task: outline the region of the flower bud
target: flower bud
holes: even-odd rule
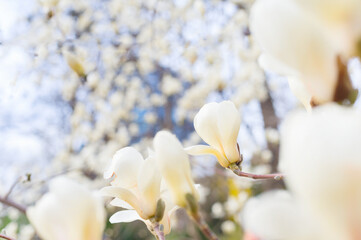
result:
[[[194,126],[197,133],[204,141],[211,146],[199,145],[193,146],[186,149],[188,153],[193,155],[210,154],[215,155],[222,166],[227,167],[231,164],[241,160],[240,154],[237,145],[237,137],[239,132],[241,121],[241,117],[239,112],[235,106],[231,101],[224,101],[220,103],[209,103],[203,106],[194,118]]]
[[[191,176],[191,172],[190,167],[188,156],[184,150],[181,144],[177,138],[172,134],[166,131],[161,131],[156,134],[154,139],[154,143],[155,157],[160,170],[162,175],[175,203],[182,207],[187,207],[186,195],[191,193],[194,197],[198,198],[198,194],[196,191],[193,180]]]
[[[64,177],[58,177],[50,182],[50,191],[43,196],[35,205],[27,210],[27,216],[30,222],[35,228],[38,234],[45,240],[102,240],[102,233],[105,226],[105,213],[102,200],[101,200],[100,196],[97,196],[77,183],[70,180]]]

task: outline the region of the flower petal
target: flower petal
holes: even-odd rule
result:
[[[273,56],[266,53],[263,53],[258,59],[258,61],[260,65],[264,70],[277,73],[283,75],[295,75],[293,76],[299,75],[299,73],[285,64],[279,61],[274,57]]]
[[[336,23],[340,22],[342,23],[348,20],[352,23],[349,19],[360,13],[361,7],[361,2],[358,0],[326,0],[328,1],[320,0],[296,0],[296,2],[307,9],[312,11],[316,14],[320,15],[324,18],[331,23]]]
[[[180,206],[186,206],[185,194],[190,193],[197,197],[199,196],[194,186],[194,183],[191,174],[189,159],[181,144],[176,136],[166,131],[161,131],[156,134],[154,141],[154,145],[156,160],[163,177],[172,195],[173,200]]]
[[[290,88],[293,93],[304,106],[309,113],[312,109],[311,102],[312,97],[311,95],[304,84],[300,79],[300,74],[295,71],[292,69],[281,63],[276,59],[270,55],[266,54],[262,54],[259,58],[259,63],[264,70],[268,71],[272,71],[279,74],[288,76],[288,80]]]
[[[140,169],[138,176],[138,189],[140,193],[142,201],[142,206],[143,210],[146,215],[150,216],[154,215],[156,208],[157,201],[159,198],[160,194],[161,174],[159,170],[156,162],[155,157],[149,156],[144,162]]]
[[[229,166],[230,162],[216,149],[210,146],[204,145],[197,145],[193,146],[185,148],[185,150],[188,154],[193,155],[201,155],[210,154],[216,156],[217,159],[221,166],[225,167],[225,168]]]
[[[110,168],[103,174],[105,179],[111,178],[115,173],[115,178],[112,183],[113,186],[117,186],[125,188],[129,188],[134,187],[137,183],[137,177],[140,167],[143,162],[143,158],[141,154],[135,149],[131,147],[126,147],[117,151],[113,157],[112,162]]]
[[[240,160],[240,156],[237,145],[237,139],[241,123],[241,118],[240,113],[232,101],[223,101],[218,104],[218,111],[216,116],[218,129],[221,142],[227,159],[230,163],[236,162]]]
[[[218,149],[218,151],[223,152],[222,145],[220,141],[220,139],[217,122],[217,117],[218,103],[212,102],[214,103],[209,103],[204,105],[196,115],[194,119],[194,126],[195,130],[202,139],[208,144]]]
[[[337,64],[336,60],[337,50],[330,39],[329,32],[324,27],[320,21],[303,9],[294,1],[272,0],[259,0],[253,6],[251,12],[251,30],[264,51],[272,56],[289,68],[300,73],[302,79],[310,92],[317,102],[321,103],[331,100],[333,96],[337,78]],[[291,38],[286,36],[292,36]]]
[[[311,94],[310,94],[306,88],[306,87],[303,82],[296,78],[290,77],[289,76],[288,81],[289,85],[291,90],[294,94],[304,106],[306,108],[307,112],[311,112],[312,110],[311,102],[312,98]]]
[[[105,213],[103,203],[101,198],[79,184],[69,179],[62,176],[54,179],[50,182],[49,192],[44,195],[35,205],[27,209],[27,217],[38,233],[43,239],[65,239],[70,240],[87,239],[91,240],[100,239],[105,225]]]
[[[123,208],[128,209],[133,209],[133,208],[130,204],[123,200],[118,198],[114,198],[110,203],[110,205]]]
[[[137,198],[133,193],[126,189],[118,187],[110,186],[109,187],[105,187],[100,190],[100,193],[104,196],[106,196],[115,197],[125,201],[126,202],[130,205],[136,210],[141,212],[140,206],[139,202]]]
[[[110,223],[130,222],[132,222],[138,220],[142,220],[142,219],[135,210],[122,210],[124,211],[119,211],[112,215],[109,220]]]

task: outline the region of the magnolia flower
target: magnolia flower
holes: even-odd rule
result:
[[[286,174],[286,183],[300,201],[312,214],[314,219],[323,224],[322,228],[328,234],[326,239],[361,239],[361,190],[360,186],[361,178],[361,149],[359,145],[361,141],[361,113],[356,109],[331,104],[318,107],[310,114],[300,111],[294,113],[286,119],[282,131],[280,155],[280,170]]]
[[[256,39],[259,43],[267,56],[263,61],[263,65],[267,66],[271,65],[278,67],[274,71],[297,79],[305,85],[308,92],[319,102],[323,102],[330,101],[333,97],[334,91],[337,81],[337,66],[336,59],[337,53],[335,48],[330,40],[326,30],[321,23],[301,8],[292,0],[288,1],[278,0],[260,0],[255,3],[251,13],[251,28]]]
[[[64,177],[58,177],[50,182],[49,187],[49,192],[44,195],[33,207],[29,207],[27,211],[27,216],[30,222],[35,228],[40,237],[45,240],[101,240],[104,227],[105,213],[101,198],[77,183],[70,180]]]
[[[161,131],[156,134],[154,139],[154,143],[155,157],[161,173],[168,188],[172,196],[173,200],[178,206],[183,207],[187,206],[186,194],[192,194],[198,200],[198,194],[195,187],[191,174],[190,165],[188,157],[181,144],[176,136],[166,131]]]
[[[342,59],[351,57],[361,36],[361,29],[359,24],[361,5],[357,0],[342,1],[338,0],[327,1],[323,0],[308,1],[294,0],[287,1],[279,0],[259,0],[254,5],[251,12],[251,27],[253,34],[265,53],[260,59],[260,63],[266,70],[270,70],[289,77],[291,89],[304,105],[309,109],[312,96],[313,102],[319,104],[332,101],[337,98],[337,88],[341,80],[343,84],[349,80],[340,74],[343,70],[344,64]],[[354,25],[360,29],[355,35]]]
[[[64,50],[63,53],[63,55],[66,61],[69,66],[79,77],[83,77],[86,75],[84,66],[81,60],[77,56],[72,53],[68,51]]]
[[[161,176],[156,163],[154,156],[150,155],[145,161],[142,156],[138,151],[131,147],[126,147],[117,151],[113,157],[111,166],[104,174],[104,178],[108,179],[113,177],[112,186],[103,188],[101,191],[104,195],[114,197],[116,198],[110,203],[112,205],[128,209],[115,213],[110,219],[110,223],[127,222],[131,222],[137,220],[143,220],[147,225],[151,224],[148,220],[155,217],[157,209],[157,203],[161,196]],[[170,229],[169,215],[173,212],[172,205],[167,201],[163,219],[160,223],[164,225],[164,230],[165,234],[169,233]],[[164,201],[167,197],[162,197]]]
[[[356,53],[358,45],[357,44],[361,39],[361,1],[357,0],[294,0],[302,7],[307,11],[317,16],[322,22],[329,31],[333,38],[332,41],[334,41],[339,49],[339,52],[348,57],[352,56]]]
[[[320,239],[319,236],[316,225],[312,220],[296,202],[294,198],[286,190],[271,190],[273,191],[265,192],[250,199],[246,204],[241,215],[241,221],[246,233],[245,240],[277,239],[278,240],[313,240]]]
[[[202,145],[196,145],[185,149],[189,154],[194,155],[210,154],[215,155],[222,166],[226,168],[231,164],[241,160],[237,144],[237,137],[239,132],[241,121],[241,117],[239,112],[235,106],[231,101],[224,101],[220,103],[209,103],[203,106],[194,118],[194,126],[197,133],[210,146]]]

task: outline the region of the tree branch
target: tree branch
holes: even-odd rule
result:
[[[12,240],[16,240],[15,239],[2,234],[0,234],[0,239]]]
[[[242,177],[246,177],[254,179],[269,179],[280,180],[284,178],[284,175],[280,173],[266,174],[255,174],[242,172],[242,171],[238,169],[233,169],[235,170],[232,170],[235,174]]]
[[[6,205],[14,208],[18,210],[24,214],[26,213],[26,207],[20,204],[16,203],[9,199],[4,197],[0,196],[0,202]]]
[[[189,214],[192,218],[195,223],[196,223],[198,227],[201,231],[207,238],[207,239],[212,240],[219,240],[219,239],[199,214],[198,211],[197,213],[193,213]]]
[[[279,120],[275,113],[275,110],[273,104],[272,99],[269,93],[268,94],[268,99],[263,102],[261,102],[261,107],[264,123],[265,130],[266,128],[270,128],[277,129]],[[279,154],[279,145],[268,142],[267,144],[269,149],[272,153],[271,170],[273,172],[277,170]]]
[[[279,123],[279,119],[275,113],[275,109],[273,105],[273,101],[267,81],[266,82],[265,84],[268,92],[268,96],[266,101],[261,102],[261,109],[263,117],[264,123],[264,127],[265,129],[270,128],[277,129]],[[270,166],[271,166],[271,172],[276,172],[278,168],[279,158],[279,144],[271,143],[272,142],[267,142],[268,149],[272,152],[272,158]],[[281,178],[281,181],[268,181],[263,183],[262,185],[264,190],[276,189],[279,188],[283,189],[285,187],[284,183]]]
[[[9,190],[5,196],[4,198],[7,199],[10,195],[18,183],[20,182],[21,178],[22,177],[18,177],[11,186]]]

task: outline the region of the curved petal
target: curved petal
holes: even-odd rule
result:
[[[111,185],[125,188],[129,188],[134,187],[137,183],[137,177],[140,167],[143,162],[143,158],[141,154],[135,149],[131,147],[126,147],[117,151],[113,157],[112,162],[110,167],[104,174],[104,178],[108,179],[115,175],[115,179],[113,181]]]
[[[332,100],[337,78],[337,64],[336,59],[337,53],[333,41],[330,41],[329,32],[324,27],[319,20],[297,5],[294,1],[272,0],[259,0],[254,5],[251,12],[251,28],[255,37],[265,52],[269,54],[288,67],[300,73],[302,79],[312,95],[320,103]],[[286,37],[292,35],[292,37]]]
[[[63,219],[63,223],[67,222],[62,226],[66,225],[69,232],[74,236],[65,238],[71,240],[74,239],[87,239],[92,240],[99,239],[105,226],[105,213],[102,198],[87,189],[82,185],[68,178],[62,176],[52,180],[49,185],[49,193],[57,198],[57,203],[63,207],[57,207],[59,214]],[[54,210],[49,211],[49,215],[53,214]],[[56,225],[59,220],[56,220],[52,223]],[[69,216],[71,216],[71,221],[69,221]],[[76,232],[78,236],[74,235]]]
[[[266,53],[262,53],[258,59],[259,64],[264,70],[277,73],[277,74],[286,75],[296,75],[298,74],[297,71],[296,71],[288,66],[278,61],[277,59],[270,55]]]
[[[171,217],[174,212],[178,209],[180,208],[176,206],[171,209],[171,211],[165,212],[165,214],[163,218],[160,222],[160,224],[162,224],[164,228],[163,231],[165,235],[169,234],[171,230]]]
[[[130,204],[123,200],[118,198],[114,198],[110,203],[110,205],[123,208],[128,209],[133,209],[133,208]]]
[[[222,145],[220,141],[220,138],[218,129],[217,120],[216,116],[218,115],[217,110],[218,112],[218,103],[212,102],[214,103],[209,103],[204,105],[196,115],[194,119],[194,126],[195,130],[202,139],[208,144],[218,149],[222,152]]]
[[[124,211],[119,211],[112,215],[109,220],[110,223],[130,222],[132,222],[138,220],[142,220],[142,219],[135,210],[122,210]]]
[[[297,98],[304,106],[309,113],[312,109],[311,102],[312,97],[311,95],[304,84],[299,78],[300,78],[300,74],[281,63],[278,60],[267,54],[262,54],[259,58],[259,63],[264,70],[268,71],[272,71],[279,74],[288,76],[288,80],[290,88],[293,93]]]
[[[290,77],[289,76],[288,81],[290,88],[294,94],[304,106],[306,108],[307,112],[311,112],[312,110],[311,102],[312,98],[311,94],[308,91],[303,83],[303,82],[296,78]]]
[[[342,106],[335,104],[329,104],[315,108],[311,115],[301,111],[294,112],[285,119],[281,136],[280,163],[279,168],[288,176],[285,180],[286,184],[292,191],[300,202],[311,211],[315,219],[323,225],[324,229],[331,229],[335,239],[345,239],[353,237],[338,237],[336,232],[345,231],[349,234],[360,234],[361,224],[361,189],[359,184],[361,180],[361,149],[358,145],[361,141],[361,114],[359,109]],[[307,171],[307,177],[301,174]],[[350,224],[355,224],[353,228],[350,228]]]
[[[52,239],[52,238],[56,239],[56,236],[60,235],[63,229],[64,235],[69,235],[68,231],[67,226],[63,224],[63,216],[60,211],[51,212],[52,209],[57,209],[57,200],[56,195],[46,194],[38,201],[36,205],[28,208],[26,213],[28,218],[30,222],[36,230],[38,235],[45,239]],[[57,222],[57,225],[52,223]]]
[[[354,15],[359,14],[361,3],[359,0],[296,0],[296,2],[308,9],[319,15],[320,15],[328,21],[337,23],[338,22],[343,22],[348,20],[354,16]]]
[[[144,162],[140,169],[138,176],[138,188],[141,196],[142,202],[142,207],[146,215],[150,216],[154,215],[156,208],[157,201],[159,198],[160,194],[161,174],[157,166],[156,162],[155,157],[148,157]]]
[[[133,207],[133,208],[139,212],[141,212],[140,206],[139,202],[137,198],[133,193],[126,189],[118,187],[110,186],[109,187],[105,187],[100,190],[100,192],[103,196],[107,196],[119,198],[119,199],[123,200]]]
[[[50,183],[49,192],[44,195],[33,207],[29,207],[27,211],[27,217],[38,233],[43,239],[54,239],[81,240],[86,239],[93,240],[100,239],[105,225],[105,213],[103,203],[101,198],[79,184],[71,180],[64,177],[60,177],[53,179]]]
[[[306,214],[293,196],[285,190],[271,190],[251,198],[247,202],[243,209],[240,217],[243,224],[242,224],[246,232],[256,234],[254,235],[259,237],[255,239],[270,239],[305,240],[328,239],[330,238],[323,238],[318,235],[320,228],[317,222],[314,222],[312,218]],[[307,228],[307,232],[303,230]]]
[[[221,166],[226,168],[229,166],[230,162],[216,149],[210,146],[204,145],[196,145],[194,146],[193,146],[185,148],[185,150],[188,154],[193,155],[201,155],[210,154],[216,156],[217,159]]]
[[[190,165],[188,157],[181,144],[177,138],[172,134],[166,131],[161,131],[156,134],[154,141],[154,146],[156,158],[157,163],[168,188],[172,195],[173,200],[180,206],[186,206],[185,194],[190,193],[196,197],[198,197],[198,193],[196,192],[191,174]]]
[[[339,50],[339,54],[347,58],[354,54],[355,48],[357,44],[354,44],[359,40],[361,32],[361,28],[360,24],[361,18],[360,14],[361,8],[361,1],[357,0],[296,0],[297,3],[307,11],[311,12],[321,19],[324,23],[326,28],[332,31],[332,40],[336,43]]]
[[[165,207],[164,216],[162,220],[160,222],[164,227],[164,234],[168,234],[170,232],[171,228],[170,218],[173,213],[178,209],[180,208],[179,206],[175,205],[174,200],[173,202],[172,197],[170,191],[166,188],[166,184],[162,184],[165,183],[163,179],[162,183],[161,190],[161,198],[165,203]]]
[[[232,163],[240,160],[239,152],[237,146],[237,139],[241,123],[241,118],[240,113],[232,101],[223,101],[218,104],[218,113],[216,117],[219,134],[221,143],[222,143],[225,154],[228,161]]]
[[[164,234],[168,234],[171,230],[171,217],[176,210],[180,208],[179,206],[175,205],[174,201],[172,201],[172,196],[171,196],[169,191],[164,191],[161,197],[165,203],[165,210],[163,219],[159,222],[164,226]]]

